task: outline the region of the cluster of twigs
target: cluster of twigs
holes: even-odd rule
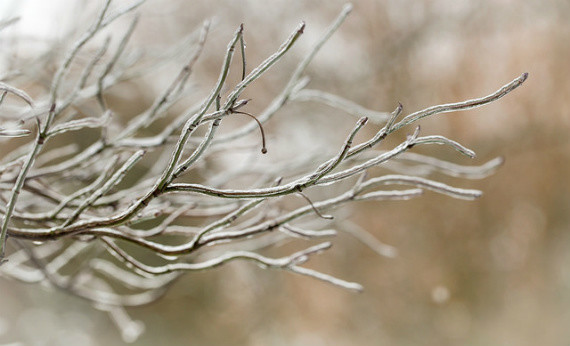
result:
[[[170,85],[146,110],[129,121],[125,128],[111,137],[118,116],[105,102],[109,88],[140,74],[136,58],[126,55],[125,49],[137,22],[136,17],[111,53],[109,39],[83,64],[79,73],[70,72],[80,52],[112,22],[137,8],[143,1],[113,12],[109,11],[111,0],[107,0],[93,25],[71,46],[46,89],[46,94],[33,98],[15,86],[21,74],[5,75],[0,83],[0,106],[5,108],[1,119],[24,120],[18,125],[0,129],[0,140],[7,144],[14,137],[31,138],[0,160],[0,195],[2,275],[29,283],[46,282],[110,310],[152,302],[161,296],[173,281],[185,272],[209,269],[237,260],[253,262],[265,268],[280,269],[308,276],[351,290],[360,291],[362,286],[302,266],[313,256],[331,247],[330,241],[321,242],[285,257],[273,258],[260,254],[260,249],[286,238],[320,239],[333,237],[337,232],[330,229],[310,229],[306,216],[324,219],[325,228],[336,225],[322,212],[349,202],[414,198],[429,190],[463,199],[476,199],[481,191],[453,187],[424,177],[432,171],[468,178],[482,178],[493,172],[503,161],[499,158],[480,166],[466,167],[407,151],[416,145],[442,144],[470,157],[476,156],[473,151],[443,136],[421,136],[417,126],[400,145],[381,150],[377,149],[387,136],[427,116],[478,107],[497,100],[522,84],[528,76],[524,74],[488,96],[462,102],[438,105],[402,117],[402,104],[391,113],[370,111],[339,96],[307,88],[306,68],[318,51],[349,14],[351,6],[347,6],[293,72],[284,88],[260,114],[255,116],[245,111],[248,100],[240,98],[245,90],[281,59],[301,36],[305,25],[301,23],[273,54],[248,73],[245,62],[244,28],[240,25],[228,44],[217,81],[202,103],[175,116],[157,135],[140,136],[160,118],[171,117],[171,107],[188,94],[185,88],[206,41],[210,24],[205,22],[187,61]],[[290,102],[318,101],[361,117],[347,134],[344,144],[330,157],[319,157],[320,165],[314,169],[310,160],[247,170],[235,164],[199,183],[183,182],[182,176],[189,171],[202,169],[200,163],[235,149],[235,142],[260,129],[263,143],[261,153],[267,153],[263,124]],[[85,149],[79,150],[72,144],[43,150],[55,137],[87,129],[99,129],[100,137]],[[215,135],[220,123],[233,114],[246,114],[254,119],[251,124],[223,135]],[[235,87],[228,86],[227,78],[236,49],[241,50],[242,79]],[[389,255],[394,253],[363,230],[352,228],[351,233],[381,254]],[[384,124],[372,137],[358,144],[353,143],[355,136],[368,122],[368,117]],[[367,175],[368,168],[393,164],[414,174],[393,174],[375,177]],[[303,191],[323,185],[335,196],[313,202]],[[304,206],[287,210],[277,202],[291,195],[301,196],[307,202]],[[133,170],[147,153],[158,154],[156,164],[134,175]],[[250,189],[236,189],[231,187],[234,176],[253,177]],[[148,256],[160,256],[161,265],[144,264]],[[12,105],[24,100],[26,106],[10,107],[4,101],[10,99]],[[342,190],[338,186],[341,181],[350,182],[350,188]],[[113,289],[118,282],[124,288],[120,293]]]

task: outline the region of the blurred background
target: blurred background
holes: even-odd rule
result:
[[[333,249],[311,261],[310,266],[365,286],[363,294],[347,292],[311,279],[277,271],[267,271],[245,263],[234,263],[211,271],[184,276],[163,299],[151,305],[127,310],[133,319],[144,322],[146,330],[136,345],[570,345],[570,150],[570,43],[570,2],[563,0],[432,0],[365,0],[354,3],[354,11],[306,70],[311,79],[310,87],[341,95],[368,108],[390,112],[401,101],[405,114],[436,104],[454,102],[487,95],[526,71],[530,75],[526,83],[507,97],[479,109],[437,116],[421,122],[423,135],[442,134],[477,151],[478,157],[472,161],[443,148],[420,148],[413,150],[463,164],[481,164],[499,155],[507,160],[496,174],[478,181],[440,177],[448,184],[484,190],[484,196],[475,202],[461,201],[430,193],[416,200],[354,204],[342,214],[399,251],[396,258],[382,258],[343,232],[334,241]],[[208,18],[213,18],[213,29],[196,71],[196,84],[211,85],[220,67],[221,53],[238,24],[244,23],[250,69],[274,51],[302,19],[307,23],[305,34],[281,64],[251,88],[247,96],[255,99],[247,110],[256,113],[281,90],[293,68],[342,9],[343,1],[198,1],[166,0],[150,1],[141,8],[141,19],[132,46],[164,47],[178,42]],[[53,289],[0,280],[0,345],[123,345],[121,335],[108,315],[75,298]],[[58,42],[71,26],[88,19],[90,10],[101,6],[98,1],[1,1],[0,17],[23,16],[17,27],[30,42]],[[287,116],[303,109],[293,118],[315,128],[310,138],[338,147],[356,119],[328,107],[308,103],[281,111],[265,128],[273,136],[288,135]],[[115,102],[125,113],[156,94],[151,81],[130,89]],[[299,142],[289,149],[311,150],[312,146]]]

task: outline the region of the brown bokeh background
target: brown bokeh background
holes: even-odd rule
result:
[[[339,235],[332,250],[311,261],[310,266],[365,285],[363,294],[355,294],[303,277],[236,263],[208,272],[186,275],[159,303],[128,310],[133,317],[146,323],[146,332],[136,343],[142,345],[565,345],[570,343],[570,184],[570,143],[567,136],[570,129],[570,3],[562,0],[412,1],[367,0],[355,2],[352,14],[307,70],[312,87],[341,95],[374,110],[391,111],[400,100],[408,113],[428,106],[487,95],[524,72],[530,73],[526,84],[499,101],[479,109],[437,116],[422,122],[422,134],[442,134],[475,150],[479,158],[470,161],[445,148],[420,148],[416,151],[465,164],[480,164],[497,156],[505,156],[506,164],[495,174],[478,182],[435,176],[454,186],[482,189],[485,196],[474,202],[460,201],[429,193],[419,199],[403,202],[368,203],[351,206],[352,220],[398,250],[397,258],[382,258],[345,233]],[[225,44],[239,23],[245,23],[249,65],[253,66],[273,51],[301,19],[307,22],[306,32],[292,53],[249,91],[254,100],[249,109],[255,113],[282,88],[292,68],[340,11],[342,1],[226,1],[220,2],[167,0],[145,4],[135,41],[148,46],[172,43],[196,28],[204,18],[214,18],[214,27],[195,78],[206,86],[215,78]],[[122,345],[120,335],[106,315],[63,293],[2,280],[0,284],[0,343],[19,342],[34,345]],[[302,118],[317,129],[307,135],[325,139],[338,146],[355,119],[324,106],[306,104]],[[286,117],[302,108],[289,107],[266,127],[277,138]],[[151,97],[151,88],[141,88],[135,96],[125,96],[127,110],[133,98]]]

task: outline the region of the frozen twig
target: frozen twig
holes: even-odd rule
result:
[[[27,109],[23,124],[0,124],[0,138],[17,148],[0,158],[0,260],[10,259],[0,269],[0,275],[36,283],[43,282],[87,300],[109,312],[128,339],[138,336],[142,328],[125,313],[124,308],[158,300],[183,273],[210,269],[235,261],[251,262],[263,268],[283,270],[303,275],[352,291],[361,291],[363,286],[302,266],[313,256],[332,247],[327,241],[278,258],[265,255],[266,248],[287,239],[316,240],[323,238],[333,241],[338,231],[348,233],[380,255],[393,257],[397,250],[334,214],[334,210],[359,201],[409,200],[430,191],[460,199],[471,200],[481,196],[481,191],[452,186],[437,179],[446,176],[480,179],[494,172],[504,162],[501,157],[476,166],[465,166],[413,152],[414,147],[435,144],[453,149],[470,158],[476,153],[459,142],[439,135],[420,135],[420,127],[414,123],[428,116],[478,107],[497,100],[519,87],[528,78],[526,73],[487,96],[466,101],[433,106],[404,116],[401,103],[391,113],[367,109],[339,95],[306,88],[309,78],[304,76],[310,62],[350,13],[352,7],[348,4],[288,76],[288,82],[261,113],[246,110],[257,99],[244,99],[242,95],[271,68],[275,68],[300,39],[306,24],[300,23],[274,51],[248,73],[245,54],[244,25],[239,25],[222,53],[217,80],[197,95],[207,95],[178,112],[173,105],[189,94],[184,90],[200,65],[211,23],[203,22],[196,42],[183,50],[186,60],[168,85],[147,103],[147,107],[122,126],[121,112],[105,101],[125,80],[148,72],[164,62],[145,64],[130,56],[128,43],[137,28],[137,16],[117,39],[111,34],[84,59],[80,54],[109,24],[143,4],[141,0],[114,11],[107,0],[89,29],[61,55],[61,63],[49,81],[49,91],[29,91],[33,98],[22,89],[37,82],[10,85],[0,81],[0,105],[13,121]],[[259,158],[259,150],[245,137],[260,128],[263,154],[276,136],[265,123],[289,102],[316,101],[345,111],[360,118],[335,150],[324,153],[309,145],[290,159]],[[254,120],[243,127],[225,132],[220,127],[225,120],[243,113]],[[236,48],[241,52],[237,82],[231,86],[230,72]],[[400,128],[409,133],[406,138],[389,146],[382,142]],[[377,130],[365,137],[362,130],[369,118]],[[69,143],[69,137],[89,133],[81,143]],[[377,175],[377,167],[387,168],[399,174]],[[319,135],[298,127],[299,138]],[[171,51],[162,57],[173,60]],[[50,140],[49,151],[42,150]]]

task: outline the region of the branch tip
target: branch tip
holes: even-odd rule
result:
[[[497,158],[498,162],[497,167],[500,166],[502,166],[504,163],[505,165],[506,159],[504,156],[500,156],[498,157]]]
[[[411,141],[415,140],[418,137],[421,130],[421,126],[419,124],[415,129],[413,133],[414,134],[408,135],[408,139]]]
[[[261,151],[262,155],[267,153],[266,143],[266,139],[265,134],[262,123],[257,119],[254,115],[247,112],[239,111],[234,110],[236,109],[230,109],[231,112],[238,114],[243,114],[248,116],[252,118],[257,124],[260,130],[262,138],[262,147]]]
[[[398,102],[398,105],[395,111],[394,112],[394,113],[398,113],[398,114],[402,112],[403,110],[403,104],[400,102]]]
[[[248,104],[251,99],[244,99],[237,102],[236,103],[232,108],[233,112],[234,111]]]
[[[321,213],[313,203],[308,196],[303,193],[299,188],[297,192],[297,193],[305,199],[309,204],[311,208],[312,208],[316,215],[323,219],[329,220],[333,220],[334,218],[334,216],[330,215],[326,215]]]

